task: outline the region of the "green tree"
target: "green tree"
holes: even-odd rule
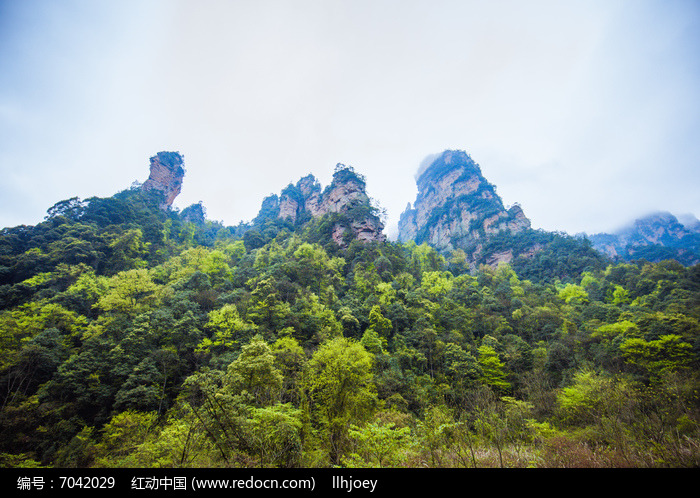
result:
[[[295,405],[299,405],[299,395],[298,388],[303,370],[306,360],[306,355],[303,349],[295,338],[288,336],[281,336],[271,347],[271,351],[275,358],[275,367],[281,372],[283,381],[282,384],[280,397],[283,402],[290,402]]]
[[[143,233],[141,229],[135,228],[114,235],[108,246],[110,253],[110,257],[108,263],[109,268],[115,272],[123,271],[135,268],[143,268],[147,264],[145,260],[148,253],[148,244],[144,243],[143,238]]]
[[[290,404],[278,404],[273,406],[255,408],[250,415],[247,429],[251,443],[251,453],[257,457],[259,466],[264,467],[272,466],[289,468],[298,466],[302,456],[302,442],[301,437],[302,421],[301,410],[293,408]]]
[[[97,453],[95,463],[96,467],[139,467],[139,463],[134,461],[133,455],[140,445],[144,443],[149,435],[156,427],[157,414],[153,412],[142,412],[127,410],[113,417],[104,428],[100,442],[96,446]]]
[[[469,390],[484,376],[480,365],[476,358],[457,344],[451,343],[446,343],[442,352],[445,372],[449,385],[448,395],[451,397],[455,405],[461,406]]]
[[[349,425],[359,424],[370,418],[377,402],[375,388],[372,375],[373,367],[373,357],[360,344],[345,338],[339,337],[324,342],[313,355],[307,364],[304,374],[303,385],[306,398],[306,417],[317,434],[320,442],[325,449],[330,463],[340,464],[342,456],[349,450]]]
[[[429,272],[424,272],[422,276],[421,287],[428,295],[434,298],[447,294],[453,287],[453,277],[450,272],[434,271]]]
[[[451,445],[454,430],[457,426],[457,422],[455,422],[452,410],[443,405],[434,405],[429,407],[426,411],[422,421],[418,424],[418,433],[421,446],[429,451],[432,467],[438,467],[442,465],[442,456],[446,448]]]
[[[369,316],[369,320],[370,328],[376,332],[380,337],[385,338],[389,337],[392,330],[392,322],[388,319],[384,317],[379,306],[375,304],[370,311]]]
[[[220,353],[230,350],[239,348],[242,342],[251,339],[257,330],[257,326],[253,323],[247,322],[240,317],[237,307],[233,304],[225,304],[224,306],[209,313],[209,318],[205,328],[213,334],[211,338],[207,337],[203,339],[197,347],[198,350],[208,353]]]
[[[629,338],[620,345],[620,349],[626,362],[635,365],[644,369],[652,375],[657,377],[668,371],[677,371],[689,367],[692,357],[693,346],[685,341],[679,335],[663,335],[656,340],[648,341],[641,338]]]
[[[501,392],[506,392],[511,388],[510,383],[506,380],[507,376],[503,364],[494,348],[486,345],[482,345],[478,349],[479,354],[478,361],[482,374],[482,382],[487,385]]]
[[[261,327],[265,327],[268,331],[279,330],[285,328],[287,320],[291,312],[290,304],[281,299],[278,289],[276,287],[276,282],[273,277],[267,277],[258,282],[251,294],[251,299],[247,309],[247,318]]]
[[[367,351],[372,353],[376,355],[384,353],[384,347],[386,344],[386,340],[380,337],[377,333],[373,328],[368,328],[363,334],[360,343]]]
[[[248,344],[243,347],[239,356],[227,368],[227,382],[234,393],[246,392],[252,395],[257,406],[267,406],[277,401],[283,381],[282,373],[275,366],[275,358],[269,345],[259,336],[255,336]]]
[[[559,299],[563,300],[567,304],[579,304],[586,303],[590,300],[588,294],[582,286],[577,285],[568,283],[559,291],[558,295]]]
[[[250,403],[252,396],[247,393],[234,394],[226,381],[226,376],[224,372],[204,368],[197,371],[185,380],[180,398],[187,408],[191,410],[215,450],[215,461],[220,461],[227,465],[232,465],[237,462],[246,461],[246,451],[250,449],[249,433],[246,429],[251,411]]]
[[[156,292],[159,286],[153,282],[147,270],[143,269],[136,269],[118,273],[107,282],[108,287],[95,306],[105,312],[113,314],[121,314],[127,317],[132,318],[154,305],[157,301]]]
[[[561,418],[569,424],[584,425],[591,425],[600,419],[608,409],[614,410],[613,400],[610,396],[614,391],[616,382],[611,378],[591,370],[581,370],[575,373],[572,384],[562,389],[558,396],[559,412]]]
[[[168,419],[163,425],[149,434],[143,443],[138,446],[133,453],[133,460],[141,467],[169,468],[197,467],[197,468],[218,466],[222,463],[217,459],[215,448],[203,425],[189,406],[185,404],[181,404],[170,412]]]
[[[414,444],[409,427],[397,427],[391,422],[386,424],[370,423],[362,427],[352,425],[349,432],[349,436],[353,440],[354,450],[344,461],[345,465],[352,467],[375,467],[379,468],[400,466],[405,460],[409,451]]]
[[[339,285],[341,277],[341,273],[346,261],[342,258],[330,258],[325,250],[321,247],[315,244],[302,243],[293,253],[294,258],[300,263],[299,279],[302,285],[309,288],[318,294],[321,294],[323,288],[329,285]]]

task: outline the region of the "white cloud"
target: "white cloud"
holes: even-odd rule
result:
[[[0,172],[3,176],[0,226],[37,222],[52,203],[73,196],[109,195],[148,175],[148,157],[161,150],[177,150],[185,155],[187,174],[178,207],[202,200],[210,217],[232,225],[255,216],[263,197],[312,172],[326,185],[337,162],[350,164],[367,177],[369,193],[388,209],[390,225],[415,197],[414,175],[424,157],[451,147],[467,150],[508,204],[519,201],[535,226],[572,232],[601,230],[651,208],[700,213],[697,196],[698,60],[694,50],[698,36],[698,8],[693,3],[647,1],[585,2],[315,1],[180,1],[34,3],[13,7],[8,15],[17,22],[2,40],[0,92]]]

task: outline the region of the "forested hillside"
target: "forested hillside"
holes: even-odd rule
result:
[[[686,267],[674,261],[611,264],[595,252],[561,235],[533,258],[471,271],[462,250],[443,256],[425,244],[354,240],[342,249],[332,238],[333,227],[352,214],[332,213],[293,220],[261,215],[251,226],[227,227],[188,212],[162,211],[158,191],[132,189],[105,199],[71,199],[51,207],[47,220],[37,225],[3,229],[0,235],[0,389],[0,458],[3,466],[112,467],[688,467],[700,465],[700,378],[700,266]],[[510,243],[505,235],[491,243]],[[529,231],[527,237],[550,237]]]

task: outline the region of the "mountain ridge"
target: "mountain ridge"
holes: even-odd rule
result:
[[[700,265],[689,268],[675,262],[619,264],[593,250],[589,240],[529,228],[512,233],[503,214],[484,229],[486,207],[500,207],[494,196],[476,197],[479,258],[459,248],[441,253],[426,243],[358,240],[352,224],[379,214],[366,194],[364,177],[340,165],[330,186],[323,188],[310,175],[265,200],[255,221],[235,228],[208,220],[202,202],[180,211],[163,201],[178,175],[161,177],[160,188],[131,187],[108,198],[70,199],[54,204],[43,223],[0,231],[0,467],[107,468],[195,468],[544,467],[699,467],[700,415],[697,410],[700,387]],[[453,165],[424,178],[446,189]],[[480,179],[473,192],[496,192]],[[387,451],[376,452],[377,441],[389,442]],[[342,232],[342,247],[332,238],[337,229]],[[434,437],[443,428],[451,437]]]
[[[636,219],[628,225],[611,233],[600,233],[587,236],[597,250],[615,259],[630,261],[636,259],[647,259],[651,261],[659,261],[665,259],[675,259],[687,266],[691,266],[700,262],[700,222],[692,215],[685,215],[682,223],[678,217],[667,211],[658,211]]]
[[[414,201],[408,203],[398,222],[397,242],[404,243],[428,244],[449,258],[456,251],[464,252],[468,266],[473,270],[480,264],[496,267],[501,263],[513,263],[517,260],[531,259],[556,237],[569,234],[532,229],[532,223],[518,203],[506,207],[493,185],[483,176],[480,166],[464,150],[448,149],[440,153],[426,156],[415,175],[418,192]],[[343,249],[352,241],[383,242],[387,240],[379,209],[374,207],[366,189],[366,178],[351,167],[338,162],[330,185],[323,188],[314,175],[310,174],[287,186],[279,193],[264,198],[257,216],[250,222],[242,222],[231,230],[240,236],[247,236],[252,246],[262,244],[286,224],[290,230],[300,229],[309,222],[313,222],[319,243],[325,238]],[[658,212],[635,220],[629,226],[612,233],[578,234],[572,239],[587,240],[600,255],[619,261],[675,259],[685,265],[700,263],[700,221],[692,214],[677,217],[667,212]],[[161,151],[150,158],[149,178],[142,184],[135,182],[132,188],[157,196],[161,210],[173,211],[173,202],[180,193],[185,175],[184,156],[178,152]],[[60,202],[49,209],[49,216],[62,215],[77,216],[83,212],[87,202],[75,198]],[[202,225],[207,221],[205,209],[201,202],[178,212],[183,221]]]
[[[428,155],[422,162],[415,176],[418,191],[414,203],[409,203],[400,217],[398,241],[402,242],[413,241],[418,244],[427,243],[447,256],[455,250],[464,250],[472,269],[481,264],[496,266],[502,262],[511,263],[520,258],[531,258],[552,243],[554,237],[564,236],[562,232],[534,231],[520,204],[506,208],[493,185],[484,177],[478,164],[465,151],[448,149],[439,154]],[[620,261],[630,261],[641,259],[657,262],[666,259],[674,259],[688,266],[700,263],[700,221],[691,214],[684,216],[684,223],[669,212],[657,212],[633,221],[629,226],[611,234],[577,235],[565,244],[573,247],[588,240],[594,250],[605,257]]]

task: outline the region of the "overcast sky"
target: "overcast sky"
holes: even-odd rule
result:
[[[210,218],[231,225],[254,218],[263,199],[311,172],[326,186],[337,162],[348,164],[366,176],[369,195],[388,211],[387,234],[395,234],[398,216],[416,196],[415,173],[424,157],[449,149],[467,150],[508,205],[519,202],[535,228],[592,233],[611,230],[654,209],[700,215],[700,2],[689,0],[515,0],[368,0],[221,0],[84,0],[0,0],[0,227],[37,223],[55,202],[72,197],[110,196],[148,177],[149,157],[163,150],[183,153],[187,172],[176,208],[202,201]]]

